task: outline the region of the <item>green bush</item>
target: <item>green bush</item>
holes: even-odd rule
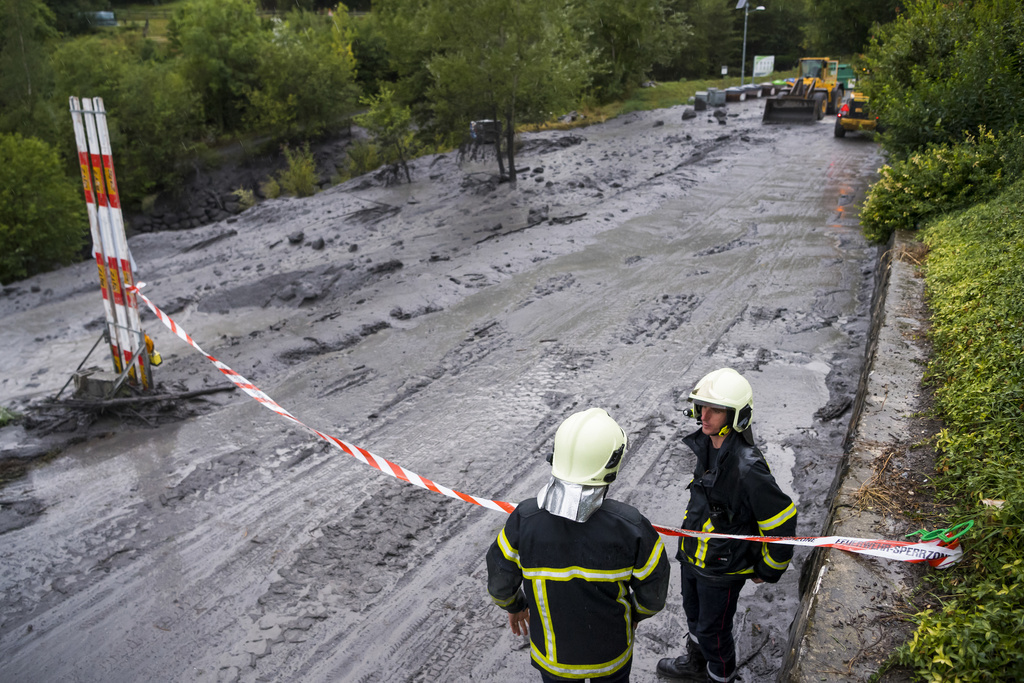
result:
[[[289,167],[279,172],[278,177],[281,188],[285,193],[298,197],[306,197],[311,196],[317,192],[318,175],[316,169],[314,159],[307,143],[302,149],[292,151],[287,145],[282,148]]]
[[[81,185],[67,177],[54,149],[41,140],[13,135],[0,135],[0,282],[6,283],[49,270],[57,265],[73,263],[80,256],[88,230]]]
[[[253,128],[270,131],[281,139],[315,136],[336,125],[355,107],[358,92],[355,82],[355,63],[344,26],[349,20],[346,12],[333,18],[308,12],[292,11],[275,31],[259,56],[258,83],[249,93],[250,108],[247,119]]]
[[[413,131],[411,127],[411,111],[409,107],[400,105],[396,100],[394,90],[384,85],[378,94],[364,97],[360,101],[370,109],[364,113],[354,117],[355,123],[366,128],[374,140],[378,154],[384,157],[384,162],[392,165],[396,178],[400,169],[408,183],[412,181],[407,162],[417,154]]]
[[[20,419],[21,415],[3,406],[0,406],[0,427],[3,427],[15,422]]]
[[[198,97],[183,76],[178,62],[146,59],[151,43],[129,34],[113,36],[87,36],[64,42],[55,51],[53,60],[56,77],[55,95],[63,103],[60,121],[68,128],[63,137],[72,154],[74,141],[67,112],[68,96],[102,97],[106,111],[120,194],[125,202],[131,203],[156,190],[172,186],[179,180],[188,160],[195,154],[197,142],[203,137],[201,108]]]
[[[278,198],[282,192],[280,184],[276,178],[271,177],[260,184],[260,193],[266,198],[271,199]]]
[[[1013,184],[989,202],[933,222],[922,234],[930,249],[926,269],[926,290],[931,307],[933,352],[926,376],[935,389],[936,409],[945,424],[936,444],[940,450],[937,485],[944,494],[957,501],[950,513],[951,518],[976,521],[963,561],[954,568],[931,575],[943,597],[943,607],[916,615],[919,626],[914,637],[899,653],[899,659],[928,681],[1024,681],[1024,562],[1024,482],[1019,475],[1024,463],[1024,207],[1024,179]]]
[[[239,206],[244,210],[248,209],[255,205],[257,202],[254,191],[240,186],[231,193],[237,198]]]
[[[350,144],[346,150],[348,161],[347,175],[349,178],[359,176],[377,169],[382,165],[377,146],[371,141],[360,139]]]
[[[866,55],[870,76],[865,85],[873,110],[886,126],[882,138],[885,147],[897,158],[903,159],[931,144],[958,143],[966,132],[975,131],[980,126],[997,133],[1008,130],[1024,119],[1020,103],[1024,98],[1024,52],[1024,4],[1017,0],[975,0],[971,2],[947,2],[943,0],[910,0],[895,22],[879,27]]]
[[[1021,176],[1024,171],[1024,138],[1018,129],[999,135],[982,129],[977,136],[969,136],[959,145],[933,145],[903,161],[898,160],[882,168],[879,180],[872,186],[860,215],[862,225],[868,238],[877,241],[885,241],[894,230],[915,230],[921,222],[941,214],[966,207],[991,196]]]

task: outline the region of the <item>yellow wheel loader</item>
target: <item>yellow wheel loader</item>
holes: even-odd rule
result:
[[[822,58],[801,58],[799,62],[799,77],[789,90],[766,99],[762,122],[812,122],[820,120],[827,114],[835,114],[844,95],[844,86],[838,81],[839,61]]]

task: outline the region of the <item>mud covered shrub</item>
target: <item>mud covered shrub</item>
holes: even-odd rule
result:
[[[915,230],[921,222],[950,211],[964,208],[989,197],[1024,175],[1024,138],[1020,129],[1015,129],[999,135],[983,129],[956,145],[934,145],[901,161],[897,160],[881,169],[879,180],[872,186],[860,216],[866,236],[874,241],[885,241],[894,230]]]
[[[65,174],[55,150],[46,143],[35,138],[0,134],[0,283],[7,283],[74,262],[80,257],[88,229],[80,182],[77,187]]]
[[[926,377],[935,388],[936,408],[945,425],[939,436],[938,487],[957,502],[949,519],[974,519],[974,530],[965,542],[965,558],[957,567],[930,575],[937,592],[945,595],[942,608],[915,615],[919,626],[913,639],[899,653],[900,662],[913,667],[919,676],[930,681],[965,681],[1024,680],[1024,559],[1024,483],[1019,475],[1024,462],[1024,231],[1024,179],[1013,184],[989,202],[931,223],[923,235],[930,251],[927,262],[926,285],[932,312],[933,353]]]

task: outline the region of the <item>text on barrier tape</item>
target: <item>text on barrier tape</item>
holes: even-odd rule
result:
[[[860,554],[913,563],[928,562],[932,567],[945,568],[959,561],[963,552],[959,545],[959,538],[967,529],[952,528],[948,533],[931,533],[919,542],[852,538],[838,536],[822,537],[795,537],[747,536],[691,531],[672,527],[653,525],[658,532],[665,535],[732,539],[810,547],[829,547]],[[477,497],[443,486],[359,447],[349,444],[334,436],[323,433],[304,424],[240,374],[207,353],[179,326],[140,291],[146,285],[140,282],[130,288],[154,313],[171,332],[202,354],[212,363],[233,383],[266,408],[304,428],[351,456],[384,473],[425,489],[486,508],[510,513],[516,506],[511,503]]]

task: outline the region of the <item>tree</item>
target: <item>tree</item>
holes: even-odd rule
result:
[[[900,6],[907,4],[901,0],[861,0],[857,2],[846,0],[818,0],[808,3],[806,30],[807,40],[810,51],[818,55],[849,55],[862,52],[867,46],[873,26],[889,23],[896,20]]]
[[[16,134],[0,134],[0,281],[5,283],[46,271],[58,264],[69,264],[80,256],[88,230],[81,190],[64,173],[56,151],[44,142]]]
[[[48,7],[38,0],[0,0],[0,130],[9,131],[31,132],[39,104],[43,101],[50,87],[51,74],[46,53],[46,43],[56,38],[57,34],[53,28],[54,16]]]
[[[617,0],[582,0],[576,4],[575,16],[579,34],[588,36],[587,44],[595,50],[593,86],[599,99],[606,100],[619,97],[649,77],[654,66],[671,63],[680,48],[688,39],[690,31],[678,6],[679,0],[634,0],[628,3]]]
[[[427,93],[433,82],[428,66],[430,58],[438,48],[431,33],[427,29],[430,4],[428,0],[375,0],[373,13],[385,39],[389,65],[396,77],[391,85],[398,101],[408,104],[411,108],[414,119],[421,130],[436,128],[437,124],[432,121],[434,115],[427,101]],[[359,68],[364,68],[361,62]]]
[[[1020,104],[1024,96],[1024,7],[1016,0],[977,0],[972,3],[948,3],[937,0],[912,0],[896,22],[880,28],[865,57],[870,74],[865,87],[871,98],[871,107],[885,125],[883,144],[898,157],[903,158],[930,145],[960,142],[968,135],[977,133],[980,127],[995,133],[1006,131],[1024,120]]]
[[[190,0],[183,8],[175,13],[168,30],[173,44],[180,52],[183,62],[183,72],[201,99],[206,119],[220,131],[234,131],[240,128],[247,113],[249,95],[258,85],[257,68],[261,61],[260,56],[267,50],[270,32],[259,17],[253,0]]]
[[[137,199],[157,189],[171,185],[180,177],[186,159],[203,135],[202,111],[199,98],[181,72],[179,61],[159,61],[145,57],[153,52],[149,42],[130,35],[115,36],[84,36],[63,42],[53,54],[56,76],[54,95],[63,105],[61,120],[69,127],[62,146],[73,157],[73,140],[66,108],[69,96],[102,97],[108,114],[108,122],[121,195],[128,200]]]
[[[398,75],[391,63],[387,40],[377,12],[353,18],[351,44],[357,67],[356,81],[363,93],[377,93],[383,83],[396,81]]]
[[[397,176],[399,170],[403,172],[407,182],[411,183],[411,176],[408,166],[408,161],[413,152],[413,134],[410,127],[411,113],[408,107],[399,106],[395,101],[394,92],[387,86],[382,86],[378,94],[365,97],[360,101],[370,109],[367,113],[354,117],[357,123],[366,128],[385,157],[385,162],[392,164],[392,175]]]
[[[694,79],[704,79],[720,73],[720,67],[730,63],[730,56],[740,43],[740,39],[735,30],[732,6],[719,0],[685,0],[682,5],[686,20],[692,28],[691,34],[685,42],[679,45],[675,73],[682,77]]]
[[[434,49],[427,66],[431,79],[428,95],[436,120],[445,122],[447,130],[466,129],[473,118],[491,118],[502,121],[504,145],[499,137],[497,145],[498,156],[507,155],[509,180],[515,185],[515,128],[518,123],[547,120],[556,111],[570,107],[589,80],[591,53],[586,50],[578,33],[573,30],[571,9],[568,4],[541,0],[435,0],[426,12],[426,30]]]
[[[313,137],[321,133],[354,108],[358,91],[355,82],[355,61],[352,53],[347,12],[342,4],[334,16],[330,17],[299,11],[289,13],[258,58],[257,81],[249,95],[251,107],[248,120],[256,126],[284,137]]]

